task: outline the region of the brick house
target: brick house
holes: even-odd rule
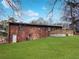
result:
[[[19,23],[9,23],[8,36],[8,40],[6,41],[11,42],[18,42],[28,40],[34,40],[40,38],[44,38],[50,36],[50,33],[54,30],[58,29],[62,29],[62,27],[60,26],[44,25],[37,25],[33,24]]]

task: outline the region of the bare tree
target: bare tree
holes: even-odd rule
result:
[[[12,13],[20,19],[22,19],[21,16],[22,15],[21,10],[21,1],[19,0],[5,0],[11,8],[12,9],[14,13]]]
[[[66,19],[71,22],[73,31],[74,35],[76,31],[76,22],[75,24],[76,20],[79,20],[79,2],[76,0],[69,0],[67,1],[66,1],[65,14],[64,14]]]
[[[57,0],[50,0],[48,1],[53,4],[51,4],[52,7],[50,9],[49,14],[55,12],[53,11],[57,2],[57,1],[62,2],[63,1],[63,6],[62,7],[64,7],[63,12],[64,10],[64,13],[62,17],[65,21],[70,21],[72,24],[72,28],[75,33],[75,21],[79,19],[79,1],[78,0],[59,0],[61,1]],[[60,7],[61,7],[61,6],[60,6]]]
[[[48,25],[48,22],[41,17],[39,17],[39,18],[31,21],[31,24],[43,25]]]

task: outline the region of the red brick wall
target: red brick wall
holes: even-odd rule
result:
[[[9,42],[13,41],[12,40],[12,35],[15,34],[17,35],[18,33],[18,26],[9,26],[9,30],[8,37]]]
[[[31,28],[30,33],[32,33],[32,39],[36,39],[46,37],[48,36],[48,30],[43,27],[32,27],[32,30]]]
[[[18,41],[23,41],[29,39],[36,39],[44,37],[47,37],[48,35],[48,28],[43,27],[29,26],[21,26],[21,27],[18,25],[9,25],[9,40],[11,43],[12,39],[12,35],[15,34],[17,35],[17,41],[20,42]]]

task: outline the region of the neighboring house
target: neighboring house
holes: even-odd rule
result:
[[[6,41],[11,42],[18,42],[26,40],[33,40],[41,38],[43,38],[53,35],[51,32],[54,32],[54,30],[58,30],[58,29],[62,30],[62,26],[58,26],[46,25],[37,25],[33,24],[19,23],[9,23],[8,37],[8,40]],[[62,34],[60,33],[62,32],[58,33],[58,34]]]
[[[4,28],[3,24],[0,23],[0,36],[4,36],[6,34],[6,30]]]
[[[63,28],[61,29],[57,29],[50,32],[51,36],[58,36],[56,37],[60,36],[58,37],[67,36],[73,36],[74,34],[73,35],[73,30],[69,29],[65,29]]]
[[[3,26],[0,22],[0,44],[6,43],[6,38],[7,34],[3,27]]]

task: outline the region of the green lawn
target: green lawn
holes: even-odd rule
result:
[[[0,59],[79,59],[79,37],[77,36],[73,36],[75,37],[60,37],[62,38],[58,37],[53,37],[39,40],[29,41],[23,42],[12,44],[8,44],[0,45]]]

